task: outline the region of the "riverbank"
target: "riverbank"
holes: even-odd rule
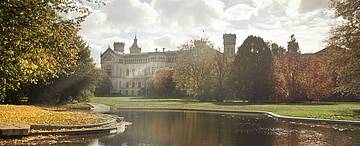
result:
[[[200,102],[195,100],[189,99],[176,98],[166,99],[164,98],[158,99],[142,97],[94,97],[89,100],[93,103],[98,103],[108,105],[117,108],[167,108],[190,109],[209,109],[213,110],[215,109],[252,111],[260,111],[271,112],[283,116],[306,118],[328,119],[333,120],[345,120],[360,121],[360,103],[350,102],[331,102],[309,103],[283,104],[260,104],[237,102],[228,102],[224,103],[210,102]]]

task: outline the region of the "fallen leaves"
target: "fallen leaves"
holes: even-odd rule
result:
[[[72,125],[93,124],[103,122],[103,119],[98,117],[98,116],[88,113],[71,111],[56,111],[46,110],[40,107],[24,105],[0,105],[0,123],[13,123],[36,124],[41,124],[64,125]]]

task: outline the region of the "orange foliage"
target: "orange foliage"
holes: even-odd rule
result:
[[[306,55],[301,55],[296,58],[286,55],[279,57],[275,57],[273,65],[274,77],[275,93],[273,97],[274,101],[285,101],[308,100],[315,100],[317,101],[328,97],[333,94],[334,87],[331,74],[327,67],[327,62],[321,57],[317,55],[311,54],[313,55],[308,54]]]

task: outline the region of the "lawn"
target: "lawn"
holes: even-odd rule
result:
[[[180,108],[203,109],[217,109],[240,110],[261,111],[265,111],[272,112],[279,115],[297,117],[316,118],[325,119],[348,120],[353,120],[360,121],[360,103],[352,102],[331,102],[309,103],[285,104],[256,104],[233,102],[222,103],[210,102],[200,102],[195,100],[178,98],[159,98],[159,99],[140,97],[95,97],[90,99],[91,102],[104,104],[115,107],[122,108]]]
[[[80,112],[66,111],[55,111],[48,108],[34,106],[22,105],[0,105],[0,123],[12,123],[35,124],[50,124],[69,125],[92,124],[101,122],[104,120],[97,116],[89,113]]]

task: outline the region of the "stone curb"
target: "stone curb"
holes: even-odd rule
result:
[[[31,132],[30,131],[29,136],[46,135],[81,135],[104,134],[112,134],[117,133],[117,128],[115,127],[111,127],[109,128],[91,129],[84,130],[80,130],[62,131],[49,131],[35,132]]]
[[[342,120],[331,120],[325,119],[307,118],[291,117],[278,115],[271,112],[261,111],[257,111],[237,110],[215,109],[203,109],[183,108],[115,108],[115,110],[163,110],[184,111],[189,111],[208,112],[212,112],[225,113],[223,112],[230,113],[251,114],[253,114],[264,115],[275,119],[276,120],[288,122],[304,123],[313,124],[325,125],[332,124],[330,125],[349,126],[355,126],[360,127],[360,121]]]
[[[74,129],[87,128],[91,128],[103,126],[117,121],[116,119],[112,119],[108,120],[104,122],[96,124],[77,125],[41,125],[35,124],[30,126],[30,129],[35,130],[46,130],[63,129]]]

